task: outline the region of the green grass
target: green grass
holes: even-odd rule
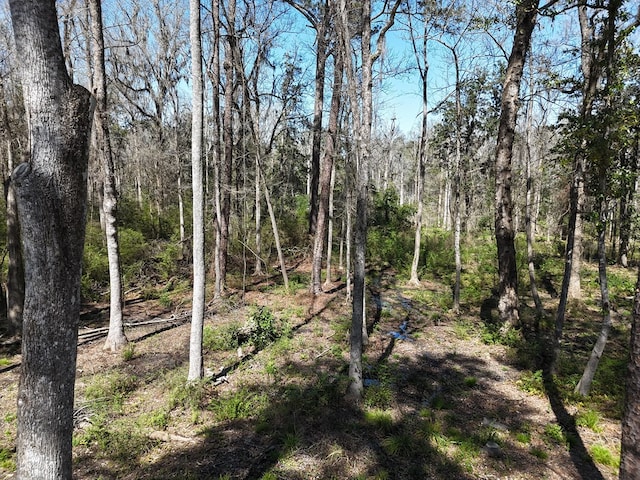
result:
[[[567,442],[567,438],[561,426],[557,424],[546,424],[544,431],[544,435],[547,440],[554,443],[561,445],[565,445]]]
[[[415,440],[411,435],[404,433],[390,436],[383,439],[381,443],[384,450],[391,456],[412,456],[415,452]]]
[[[259,417],[269,403],[269,399],[265,392],[260,393],[251,391],[245,387],[213,400],[209,405],[209,409],[213,411],[218,422]]]
[[[599,464],[615,468],[619,468],[620,464],[620,458],[619,454],[615,455],[606,447],[602,445],[596,444],[589,449],[592,456],[593,460]]]
[[[102,405],[115,410],[121,409],[125,399],[134,391],[138,388],[139,381],[137,377],[118,371],[113,371],[102,374],[98,374],[94,376],[84,390],[84,397],[95,405]]]
[[[519,380],[516,381],[516,385],[524,392],[530,394],[540,396],[545,396],[545,390],[542,370],[538,370],[534,372],[527,371],[522,374]]]
[[[0,448],[0,468],[12,472],[16,470],[15,455],[13,451],[4,448]]]
[[[131,360],[135,358],[135,344],[130,342],[126,345],[122,351],[122,357],[125,362],[131,361]]]
[[[549,455],[547,451],[540,447],[532,447],[529,451],[530,454],[541,460],[547,460]]]
[[[157,429],[164,430],[168,427],[169,423],[170,417],[169,413],[164,409],[160,409],[150,412],[146,413],[142,415],[138,418],[138,423],[139,425],[153,428]]]
[[[600,416],[598,412],[594,410],[587,410],[584,412],[582,412],[576,416],[576,425],[588,428],[592,430],[593,432],[598,433],[602,432],[604,430],[600,424]]]
[[[387,432],[391,430],[393,426],[393,418],[391,414],[387,411],[380,409],[375,408],[364,411],[364,415],[365,423],[372,426],[377,429]]]

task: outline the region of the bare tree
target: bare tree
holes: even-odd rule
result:
[[[91,96],[87,90],[72,83],[65,67],[54,0],[11,0],[10,7],[17,50],[21,53],[21,74],[25,106],[29,118],[30,146],[30,161],[17,166],[12,176],[16,191],[25,261],[25,296],[22,357],[18,403],[17,478],[44,479],[72,479],[71,443],[73,428],[73,408],[78,326],[80,309],[80,286],[85,227],[87,188],[86,183],[89,141],[93,114]]]
[[[123,300],[117,220],[117,194],[115,180],[113,159],[109,129],[109,115],[107,107],[107,85],[105,72],[104,45],[101,2],[97,0],[88,0],[91,22],[91,48],[93,68],[93,88],[96,101],[95,126],[98,148],[98,154],[101,158],[104,173],[102,210],[104,215],[110,286],[110,317],[108,334],[103,348],[114,352],[120,350],[128,341],[124,332],[122,304]]]
[[[365,0],[358,9],[360,16],[356,21],[361,29],[360,52],[361,70],[360,83],[356,79],[356,71],[352,55],[351,41],[353,37],[345,0],[340,0],[338,18],[340,46],[343,50],[348,94],[351,109],[352,127],[354,133],[357,169],[355,190],[356,194],[356,215],[354,245],[354,276],[352,322],[350,338],[350,358],[348,395],[355,399],[361,398],[363,390],[362,365],[362,351],[364,343],[365,322],[364,307],[368,187],[369,175],[369,158],[371,154],[371,134],[373,118],[373,100],[372,96],[373,80],[373,64],[381,54],[386,34],[393,25],[401,0],[397,0],[394,4],[389,6],[387,21],[378,33],[375,52],[371,50],[372,31],[371,24],[371,1]]]
[[[191,56],[192,103],[191,150],[192,174],[193,217],[193,292],[188,381],[195,381],[203,378],[203,366],[202,347],[205,304],[205,276],[206,278],[204,249],[205,243],[204,220],[204,195],[202,153],[203,133],[203,77],[200,0],[190,0],[190,34]]]
[[[322,293],[321,279],[323,248],[326,238],[326,226],[329,215],[332,173],[334,168],[334,158],[336,147],[338,126],[342,95],[342,78],[344,74],[344,66],[341,52],[336,51],[335,55],[333,86],[327,136],[320,171],[320,189],[318,207],[313,248],[311,287],[312,293],[317,294]]]

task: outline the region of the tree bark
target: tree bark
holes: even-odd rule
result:
[[[600,215],[598,226],[598,263],[599,279],[601,295],[601,305],[603,318],[601,330],[593,349],[582,376],[575,388],[575,392],[583,396],[587,396],[590,391],[591,385],[601,357],[607,342],[612,323],[611,321],[610,302],[608,289],[606,268],[607,264],[606,255],[606,230],[607,202],[606,198],[601,198]],[[604,184],[601,188],[606,185],[606,178],[603,174],[600,181]],[[602,190],[600,195],[604,197],[604,190]]]
[[[289,291],[289,286],[285,260],[281,246],[279,232],[275,215],[273,208],[267,183],[260,166],[259,167],[259,172],[262,179],[265,198],[267,208],[271,222],[273,233],[282,274],[285,290]],[[257,157],[255,162],[260,162],[259,158]]]
[[[96,103],[96,110],[94,119],[98,146],[98,154],[101,159],[104,174],[102,207],[105,224],[105,230],[110,282],[110,312],[109,331],[103,349],[116,352],[129,342],[124,334],[122,299],[122,283],[117,221],[117,198],[112,151],[109,130],[109,117],[107,103],[107,87],[105,71],[104,45],[101,4],[100,0],[88,0],[91,23],[91,33],[93,69],[93,86]]]
[[[428,23],[424,21],[424,27],[422,43],[423,62],[421,66],[413,33],[413,29],[411,29],[412,38],[421,80],[422,96],[422,108],[421,131],[417,159],[418,167],[416,187],[416,197],[417,209],[415,221],[414,245],[414,249],[409,284],[416,286],[420,285],[418,273],[418,269],[420,254],[423,217],[423,196],[426,165],[426,160],[428,141],[428,72],[429,68],[427,44],[428,40],[427,29],[428,31]],[[403,183],[401,180],[400,204],[402,205],[403,201]]]
[[[193,220],[193,288],[188,381],[192,382],[203,378],[203,360],[202,349],[205,303],[205,258],[204,251],[205,243],[204,220],[204,192],[202,154],[203,132],[203,73],[202,58],[200,0],[190,0],[190,31],[192,98],[192,136],[191,141]]]
[[[517,19],[512,50],[509,58],[503,86],[495,163],[496,186],[495,207],[495,233],[498,255],[499,294],[498,309],[501,322],[506,329],[518,327],[520,323],[517,287],[517,273],[515,243],[515,232],[513,224],[512,177],[512,157],[521,81],[526,58],[529,49],[532,33],[536,23],[538,0],[524,0],[516,5],[516,15]]]
[[[222,293],[222,273],[220,267],[220,247],[222,234],[220,220],[222,215],[221,202],[221,161],[222,153],[221,149],[220,100],[220,9],[219,0],[212,0],[211,4],[212,16],[212,43],[211,66],[208,74],[211,84],[212,110],[211,115],[212,124],[211,128],[212,134],[211,140],[213,155],[212,161],[213,165],[213,199],[215,215],[215,237],[213,257],[213,265],[215,281],[214,288],[214,297],[218,298]]]
[[[326,63],[328,56],[328,50],[327,46],[328,40],[327,36],[330,18],[328,1],[323,1],[320,6],[321,13],[321,17],[316,23],[316,32],[317,46],[316,61],[314,107],[312,138],[312,149],[310,169],[310,203],[309,226],[309,234],[315,236],[315,230],[319,224],[318,219],[321,198],[319,198],[320,193],[321,171],[321,153],[322,121],[324,106],[324,98]]]
[[[10,336],[20,332],[22,328],[25,293],[24,264],[22,252],[20,233],[20,227],[18,215],[15,187],[9,177],[5,185],[7,240],[8,266],[6,291],[6,317],[8,325],[8,332]]]
[[[326,224],[328,219],[329,199],[331,188],[331,181],[335,151],[335,145],[337,141],[337,133],[342,94],[342,79],[344,70],[342,56],[339,52],[335,52],[335,60],[333,86],[327,137],[321,167],[319,183],[320,188],[314,238],[312,265],[312,275],[311,290],[314,295],[322,292],[321,276],[322,270],[323,247],[325,243]]]
[[[30,163],[22,163],[13,172],[12,181],[15,185],[25,261],[25,296],[21,370],[18,400],[17,477],[24,479],[71,479],[74,386],[76,366],[77,332],[81,300],[80,287],[86,216],[88,153],[93,111],[91,97],[87,90],[72,83],[67,73],[63,56],[54,0],[11,0],[10,7],[17,50],[21,53],[21,75],[31,143]]]
[[[523,151],[525,158],[526,186],[525,203],[525,224],[527,248],[527,259],[531,293],[536,309],[536,315],[535,328],[537,332],[539,325],[539,321],[545,314],[543,305],[538,292],[536,278],[534,259],[534,244],[535,230],[534,211],[532,203],[532,194],[534,187],[534,181],[532,169],[531,134],[533,126],[532,124],[533,112],[533,97],[528,101],[526,118],[525,145]]]
[[[640,266],[635,291],[630,344],[630,356],[627,369],[626,390],[626,398],[624,412],[622,420],[621,456],[619,480],[634,480],[640,478]]]
[[[234,73],[235,30],[234,25],[236,13],[236,0],[229,0],[227,7],[227,36],[225,44],[225,58],[223,66],[225,73],[225,87],[224,96],[225,100],[223,122],[223,136],[224,150],[219,171],[220,205],[220,214],[217,219],[220,231],[219,244],[219,277],[215,286],[220,289],[217,293],[221,294],[225,287],[226,280],[229,238],[229,228],[231,208],[231,190],[233,159],[233,113]]]
[[[6,289],[6,296],[3,300],[0,313],[2,321],[6,326],[6,333],[11,336],[18,334],[22,328],[22,318],[24,302],[24,270],[21,245],[19,222],[16,201],[15,190],[11,182],[10,173],[14,167],[13,158],[12,133],[6,99],[4,82],[0,79],[0,93],[1,99],[3,140],[6,144],[7,162],[6,166],[8,174],[4,183],[4,189],[6,208],[6,242],[8,261],[8,265]]]
[[[332,285],[332,255],[333,235],[334,225],[333,227],[334,217],[334,193],[336,170],[335,161],[331,173],[329,199],[327,230],[326,257],[326,275],[324,285],[325,289]]]

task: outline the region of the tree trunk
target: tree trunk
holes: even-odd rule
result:
[[[327,32],[329,25],[329,9],[328,0],[320,5],[321,12],[321,17],[316,24],[316,34],[317,44],[316,61],[314,107],[314,111],[312,129],[312,150],[310,166],[310,182],[309,186],[310,202],[309,227],[309,234],[315,236],[315,230],[318,226],[319,198],[321,146],[325,80],[326,63],[328,56],[327,39]]]
[[[418,169],[416,181],[415,196],[415,200],[417,204],[417,210],[415,220],[414,249],[409,284],[416,286],[420,285],[418,273],[421,243],[421,238],[423,219],[423,196],[428,138],[428,71],[429,67],[427,46],[428,38],[427,31],[429,26],[425,21],[422,41],[423,55],[423,64],[420,66],[419,56],[415,47],[416,59],[419,66],[419,71],[421,79],[422,95],[422,108],[421,131],[417,157]],[[402,205],[403,201],[403,181],[401,180],[400,204]],[[404,174],[404,169],[402,169],[400,174]]]
[[[262,251],[262,238],[261,231],[262,227],[261,214],[261,207],[260,168],[258,164],[256,161],[255,170],[255,244],[255,265],[253,274],[257,276],[262,274]]]
[[[601,293],[601,305],[603,318],[601,330],[584,371],[582,376],[575,388],[575,392],[586,397],[589,394],[592,382],[598,365],[606,344],[611,327],[611,318],[609,294],[608,289],[606,268],[607,264],[606,255],[606,228],[607,202],[605,197],[601,199],[599,224],[598,225],[598,257],[599,261],[598,265],[600,289]],[[605,182],[603,174],[600,181]],[[605,195],[603,190],[600,195]]]
[[[13,162],[12,131],[11,131],[5,93],[4,83],[0,79],[0,90],[2,114],[3,139],[6,144],[7,165],[7,175],[4,185],[4,189],[6,208],[6,242],[8,261],[8,267],[6,289],[6,297],[4,290],[0,313],[3,322],[6,326],[6,333],[10,336],[19,334],[22,328],[22,315],[24,303],[24,270],[21,245],[20,230],[16,201],[15,190],[11,182],[10,173],[14,167]]]
[[[570,298],[580,298],[581,294],[580,283],[580,268],[582,253],[582,213],[585,202],[585,195],[584,186],[585,180],[586,160],[583,152],[587,143],[583,140],[579,151],[574,155],[572,181],[570,192],[570,198],[568,228],[565,255],[565,266],[555,323],[553,355],[551,368],[555,371],[560,351],[560,343],[563,332],[567,303]],[[586,0],[580,0],[578,7],[578,16],[581,33],[581,70],[583,77],[582,91],[581,120],[585,123],[592,114],[593,104],[601,76],[602,63],[601,52],[596,51],[597,39],[594,27],[588,19]]]
[[[501,101],[501,109],[496,152],[495,173],[496,177],[495,184],[495,232],[498,255],[499,292],[498,309],[501,322],[506,329],[518,327],[520,323],[517,288],[517,271],[514,238],[512,189],[512,171],[511,166],[521,80],[527,54],[529,49],[532,33],[536,23],[538,0],[524,0],[516,5],[517,22],[515,29],[514,40],[506,71]]]
[[[537,288],[534,260],[534,237],[535,237],[533,216],[534,212],[532,204],[532,192],[534,188],[534,181],[532,173],[531,133],[532,129],[533,107],[533,99],[530,99],[527,106],[525,141],[524,151],[525,159],[526,184],[525,207],[525,224],[527,247],[527,258],[529,278],[532,297],[536,308],[536,322],[535,320],[536,332],[538,329],[539,321],[545,314],[543,306]]]
[[[640,266],[639,269],[635,292],[630,343],[630,356],[627,370],[625,407],[622,422],[621,457],[619,476],[619,480],[635,480],[640,478]]]
[[[328,219],[329,201],[331,189],[331,181],[333,166],[342,93],[343,60],[340,53],[336,51],[332,95],[328,131],[320,174],[319,185],[320,189],[318,203],[313,249],[311,290],[314,295],[322,293],[321,277],[322,269],[323,248],[325,241],[326,224]]]
[[[356,82],[356,75],[352,57],[351,36],[348,19],[346,1],[341,0],[339,7],[339,32],[345,65],[348,95],[351,105],[352,127],[355,141],[356,163],[356,182],[355,186],[356,198],[356,209],[354,251],[354,278],[353,285],[352,318],[350,333],[350,350],[348,395],[358,402],[363,393],[362,360],[363,339],[362,335],[364,295],[365,257],[367,225],[367,182],[366,157],[364,153],[364,141],[362,137],[365,126],[360,111],[358,86]],[[362,55],[370,48],[370,0],[365,0],[361,10],[361,18],[363,22]],[[367,63],[363,57],[362,82],[361,93],[364,107],[367,101],[364,94],[370,73]]]
[[[8,334],[13,335],[19,333],[22,328],[25,293],[24,267],[20,234],[20,227],[18,215],[15,187],[9,178],[5,184],[7,239],[8,266],[6,291],[6,316],[8,327]]]
[[[628,267],[628,260],[630,240],[632,231],[632,218],[635,212],[635,205],[634,201],[635,193],[635,186],[637,181],[638,141],[636,137],[635,141],[634,152],[631,154],[623,154],[625,166],[630,171],[630,175],[624,176],[622,187],[622,194],[620,200],[620,205],[619,222],[620,224],[619,235],[618,264],[626,268]]]
[[[110,314],[109,331],[103,349],[115,352],[121,349],[128,341],[124,333],[122,301],[122,283],[117,221],[117,198],[112,151],[109,130],[109,115],[107,109],[107,88],[104,64],[104,46],[101,3],[99,0],[89,0],[88,4],[91,18],[91,28],[93,71],[93,86],[96,103],[95,127],[98,141],[98,154],[102,161],[104,174],[102,212],[104,217],[110,284]]]
[[[280,241],[279,232],[275,215],[271,201],[267,183],[265,178],[259,166],[261,176],[263,183],[263,187],[267,208],[271,222],[273,233],[282,274],[285,290],[289,290],[288,276],[287,274],[286,265]],[[257,157],[255,161],[259,163],[259,159]]]
[[[455,155],[453,190],[454,236],[454,245],[455,273],[453,291],[453,311],[459,314],[460,306],[461,272],[462,268],[461,257],[461,208],[462,184],[461,179],[462,155],[461,148],[462,110],[461,95],[460,66],[456,47],[450,48],[454,60],[456,82],[455,87],[456,124]]]
[[[222,274],[220,266],[220,247],[222,234],[220,220],[222,215],[221,202],[221,176],[220,172],[222,155],[220,137],[220,73],[220,9],[219,0],[212,0],[211,4],[213,29],[211,46],[212,52],[210,73],[208,73],[211,85],[212,112],[211,116],[212,124],[212,136],[211,140],[213,147],[213,199],[215,215],[215,237],[213,257],[213,265],[215,281],[214,288],[214,297],[219,298],[222,293]]]
[[[229,227],[231,208],[231,190],[233,158],[233,115],[234,73],[235,30],[234,25],[236,13],[236,0],[229,0],[227,7],[227,36],[225,44],[225,58],[223,66],[225,73],[225,99],[223,125],[224,154],[221,158],[220,177],[219,185],[220,191],[220,215],[217,220],[219,224],[220,233],[219,244],[219,283],[220,293],[224,290],[226,281],[229,235]]]
[[[326,271],[326,276],[324,286],[326,288],[330,287],[332,283],[332,256],[333,234],[334,204],[334,193],[336,169],[334,162],[331,174],[330,187],[328,212],[327,233]]]
[[[66,71],[59,34],[54,0],[11,0],[10,5],[16,47],[21,55],[21,75],[31,143],[30,162],[19,165],[13,172],[12,181],[15,186],[25,262],[25,300],[23,322],[22,360],[18,398],[17,479],[71,479],[74,386],[76,366],[77,334],[81,301],[80,290],[86,214],[88,149],[93,112],[91,97],[87,90],[72,83]]]
[[[192,129],[191,144],[193,215],[193,288],[188,381],[192,382],[203,378],[203,365],[202,346],[205,303],[205,259],[204,250],[205,244],[204,221],[204,194],[202,153],[203,131],[203,77],[200,18],[200,0],[190,0],[190,31],[192,98]]]

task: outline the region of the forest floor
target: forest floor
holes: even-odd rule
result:
[[[616,458],[619,454],[620,415],[593,408],[589,402],[561,395],[559,388],[523,362],[527,341],[512,347],[489,341],[480,318],[480,306],[466,308],[459,316],[438,307],[438,297],[451,295],[448,286],[426,281],[418,288],[400,284],[391,271],[376,272],[367,288],[369,343],[364,354],[366,386],[364,402],[356,406],[346,399],[350,306],[345,300],[345,284],[335,283],[331,292],[314,298],[307,292],[308,270],[302,265],[290,274],[291,289],[287,292],[272,278],[253,279],[243,295],[239,290],[208,306],[205,332],[207,381],[186,387],[190,327],[187,291],[175,292],[168,302],[134,300],[127,304],[125,322],[136,323],[155,319],[159,322],[127,327],[130,347],[117,355],[102,350],[104,338],[95,330],[108,324],[108,311],[97,305],[88,306],[82,322],[77,371],[74,470],[76,479],[450,479],[617,479]],[[15,459],[16,407],[20,356],[6,347],[0,353],[0,479],[12,478]],[[257,312],[272,312],[280,337],[258,349],[248,344],[235,349],[232,336]],[[598,311],[594,312],[593,326],[598,327]]]

